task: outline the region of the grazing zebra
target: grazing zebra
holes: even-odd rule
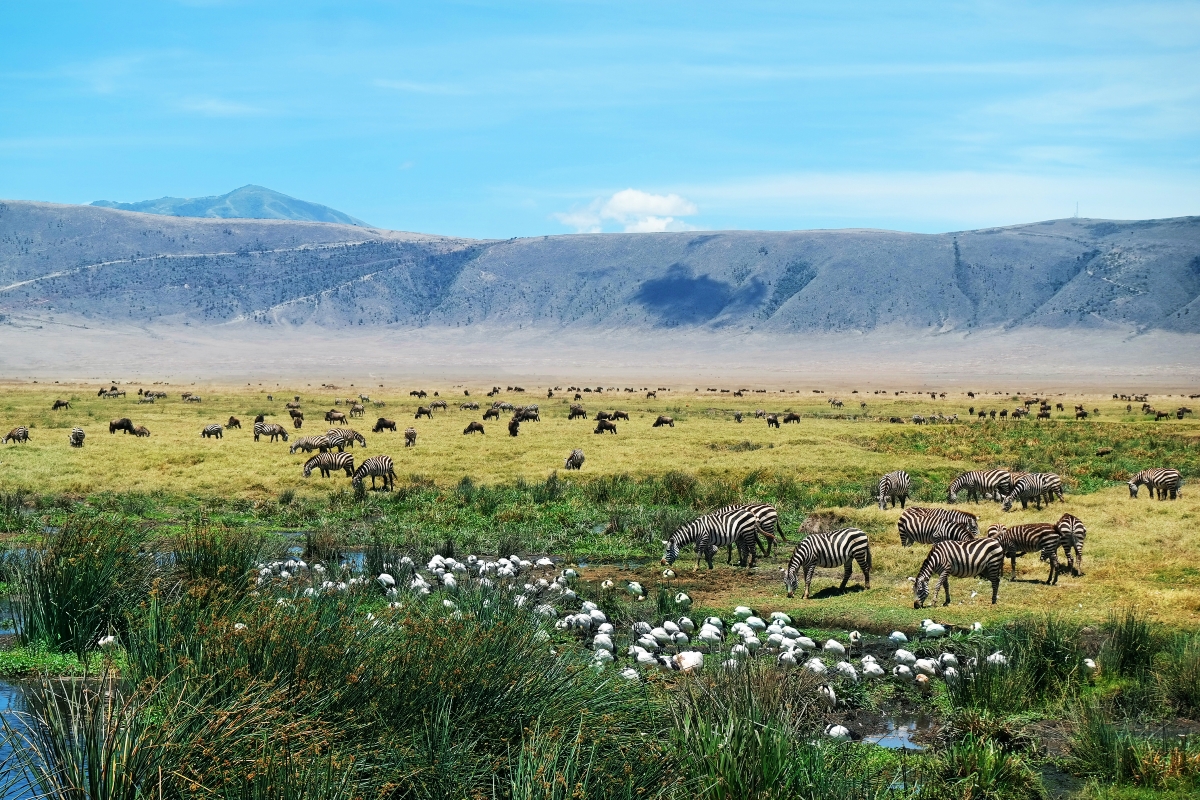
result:
[[[665,550],[663,563],[672,564],[678,558],[679,546],[695,542],[697,555],[696,570],[702,558],[706,560],[709,568],[713,569],[713,557],[720,546],[736,544],[739,551],[739,566],[753,566],[756,559],[756,546],[759,523],[754,514],[746,509],[739,508],[731,510],[704,515],[678,529],[670,539],[664,541]]]
[[[1065,513],[1055,525],[1060,537],[1060,545],[1065,551],[1067,558],[1067,566],[1077,575],[1081,575],[1083,548],[1087,532],[1085,527],[1081,520],[1071,514]]]
[[[85,433],[83,429],[79,427],[73,427],[69,435],[69,440],[70,446],[79,448],[83,447],[85,437]]]
[[[861,529],[847,528],[830,532],[810,534],[797,545],[784,572],[784,581],[789,599],[793,596],[797,587],[799,572],[803,569],[805,588],[803,599],[809,599],[811,582],[817,567],[826,568],[844,566],[844,574],[840,589],[844,590],[852,574],[853,564],[857,562],[863,572],[865,587],[870,588],[869,578],[872,562],[868,537]]]
[[[260,435],[265,435],[269,436],[271,441],[275,442],[278,437],[282,437],[284,442],[288,441],[288,435],[286,431],[282,426],[272,423],[256,422],[253,429],[253,436],[256,443],[259,439]]]
[[[1004,555],[1011,560],[1012,572],[1010,580],[1016,581],[1016,558],[1027,553],[1038,552],[1042,560],[1050,562],[1050,570],[1046,583],[1050,585],[1056,583],[1060,569],[1057,557],[1057,551],[1060,544],[1061,536],[1055,525],[1048,523],[1033,523],[1007,527],[1001,524],[992,524],[988,530],[988,537],[993,538],[1000,542],[1004,550]]]
[[[352,481],[355,486],[363,486],[363,480],[366,476],[370,476],[372,481],[372,490],[374,490],[376,477],[382,478],[384,491],[390,491],[394,484],[395,474],[392,459],[385,455],[378,455],[367,458],[363,461],[354,473]]]
[[[151,436],[149,429],[141,425],[139,425],[134,428],[133,433],[136,437],[146,438]]]
[[[930,544],[945,540],[969,541],[979,535],[978,519],[975,515],[965,512],[949,509],[914,507],[902,512],[897,524],[902,546],[910,546],[915,543]]]
[[[329,440],[331,447],[336,447],[340,453],[347,447],[353,448],[355,441],[362,445],[365,449],[367,445],[364,437],[356,431],[346,428],[335,428],[327,431],[325,435]]]
[[[1178,470],[1166,468],[1144,470],[1136,474],[1128,483],[1131,498],[1137,498],[1139,486],[1145,484],[1148,488],[1150,498],[1154,499],[1156,495],[1158,500],[1171,499],[1176,499],[1182,484],[1182,477]]]
[[[1015,479],[1012,485],[1012,491],[1003,498],[1003,511],[1010,511],[1014,501],[1019,499],[1023,509],[1027,508],[1028,502],[1033,501],[1038,509],[1041,509],[1043,497],[1051,497],[1056,494],[1062,500],[1062,483],[1060,477],[1052,473],[1026,473]]]
[[[30,439],[28,426],[18,426],[10,431],[3,439],[0,443],[7,444],[10,440],[15,443],[21,443],[28,442]]]
[[[414,428],[410,427],[405,429],[404,434],[406,447],[415,446],[417,439],[417,432]]]
[[[304,437],[299,438],[289,447],[289,453],[294,454],[299,450],[303,450],[307,453],[317,450],[322,453],[328,452],[333,446],[327,436],[323,435]]]
[[[954,541],[944,541],[935,543],[920,568],[914,586],[914,609],[920,609],[928,598],[928,585],[930,577],[936,573],[941,577],[934,589],[933,594],[935,600],[939,587],[945,587],[944,607],[951,602],[948,580],[951,576],[960,578],[983,577],[992,584],[992,604],[997,603],[999,586],[1004,562],[1004,548],[998,540],[985,537],[966,542]]]
[[[330,477],[332,471],[340,469],[344,470],[347,477],[352,477],[354,473],[354,454],[342,452],[337,453],[321,452],[308,459],[303,467],[303,477],[309,478],[313,469],[319,470],[323,478]]]
[[[1007,470],[997,469],[996,470],[974,471],[964,473],[955,478],[948,489],[947,502],[952,503],[957,502],[957,495],[965,489],[969,500],[979,501],[980,497],[997,500],[1011,492],[1012,484],[1011,474]]]
[[[351,417],[361,417],[365,415],[365,407],[360,403],[356,403],[351,406],[349,413]]]
[[[759,540],[757,545],[765,556],[770,557],[777,535],[786,543],[788,541],[779,526],[779,516],[775,507],[769,504],[736,504],[721,508],[714,513],[720,514],[740,510],[747,510],[754,514],[759,523],[760,532],[766,540],[766,546]],[[727,564],[732,563],[732,543],[730,542],[727,556]]]
[[[887,473],[879,479],[876,492],[880,510],[886,509],[889,498],[894,509],[897,499],[904,510],[906,500],[911,491],[911,481],[909,475],[903,470]]]
[[[564,468],[568,470],[581,470],[585,459],[583,451],[579,449],[574,449],[566,459],[564,463]]]
[[[211,424],[202,429],[201,434],[202,438],[207,438],[214,437],[219,439],[223,438],[223,427],[219,424]]]
[[[202,402],[201,396],[192,394],[186,397],[184,402],[189,402],[198,403]]]

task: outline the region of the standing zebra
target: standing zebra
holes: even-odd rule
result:
[[[920,568],[914,586],[914,608],[921,608],[927,599],[929,578],[935,573],[940,576],[933,593],[935,599],[939,587],[945,587],[945,606],[951,602],[948,580],[951,576],[960,578],[983,577],[992,584],[992,604],[997,603],[999,586],[1004,562],[1004,548],[997,539],[985,537],[966,542],[954,541],[942,541],[933,546]]]
[[[1145,484],[1148,488],[1150,498],[1154,499],[1156,495],[1158,500],[1171,499],[1176,499],[1182,484],[1182,476],[1178,470],[1166,468],[1144,470],[1136,474],[1128,483],[1131,498],[1137,498],[1139,486]]]
[[[85,433],[83,429],[79,427],[73,427],[69,435],[69,442],[72,447],[82,448],[84,443]]]
[[[364,437],[356,431],[346,428],[334,428],[327,431],[325,435],[330,441],[331,447],[336,447],[340,453],[347,447],[353,448],[355,442],[360,443],[365,449],[367,445]]]
[[[902,546],[910,546],[915,543],[932,544],[946,540],[968,541],[979,535],[978,521],[976,515],[951,509],[913,507],[902,512],[897,524]]]
[[[311,452],[315,449],[322,453],[327,452],[333,447],[328,437],[324,435],[304,437],[299,438],[290,446],[289,453],[293,454],[300,450],[307,452]]]
[[[404,430],[405,447],[415,446],[417,441],[417,432],[413,427],[409,427]]]
[[[269,436],[271,442],[275,442],[281,436],[284,442],[288,442],[288,434],[284,428],[280,425],[263,422],[255,422],[253,430],[253,437],[255,442],[259,441],[260,434]]]
[[[869,578],[872,562],[868,537],[861,529],[847,528],[831,532],[811,534],[801,541],[794,550],[784,574],[784,582],[789,598],[794,596],[798,581],[798,573],[803,569],[805,588],[803,599],[809,599],[811,582],[817,567],[830,568],[844,565],[844,576],[839,590],[844,590],[851,576],[854,562],[858,563],[863,573],[866,588],[870,588]]]
[[[1060,545],[1065,551],[1067,558],[1067,566],[1077,575],[1081,575],[1083,548],[1087,533],[1086,528],[1080,519],[1066,512],[1055,525],[1060,537]]]
[[[375,490],[375,478],[380,477],[383,481],[383,487],[384,491],[390,491],[394,484],[395,475],[392,458],[385,455],[378,455],[367,458],[363,461],[354,473],[352,481],[356,487],[362,487],[364,478],[370,475],[372,482],[372,490]]]
[[[961,491],[966,490],[968,498],[978,502],[981,496],[985,498],[999,500],[1002,496],[1011,492],[1012,480],[1009,471],[1001,469],[967,472],[958,476],[951,484],[948,491],[947,502],[952,503],[957,502],[957,496]]]
[[[783,535],[782,530],[779,526],[779,516],[775,507],[769,504],[737,504],[724,507],[713,513],[721,514],[742,509],[750,511],[758,520],[761,533],[766,540],[765,547],[760,539],[757,543],[764,556],[770,557],[777,536],[785,542],[789,541]],[[731,563],[732,542],[730,543],[727,555],[727,563]]]
[[[1057,551],[1060,544],[1060,534],[1055,525],[1048,523],[1033,523],[1008,527],[1000,524],[994,524],[989,527],[988,536],[1000,542],[1004,550],[1004,555],[1011,560],[1012,568],[1011,580],[1016,581],[1016,558],[1027,553],[1038,552],[1041,559],[1050,563],[1050,571],[1046,581],[1048,585],[1056,583],[1060,569],[1057,557]]]
[[[352,477],[354,473],[354,458],[352,454],[343,452],[339,453],[321,452],[307,460],[303,467],[303,477],[309,478],[313,469],[319,470],[323,478],[329,478],[332,471],[340,469],[344,470],[347,477]]]
[[[585,459],[583,451],[579,449],[573,449],[567,458],[564,463],[564,469],[569,470],[581,470]]]
[[[707,561],[709,569],[713,568],[713,556],[718,548],[729,543],[737,543],[740,559],[739,566],[745,566],[747,553],[753,558],[759,524],[756,517],[746,509],[737,509],[726,512],[704,515],[680,527],[669,539],[663,541],[665,551],[661,563],[669,565],[676,561],[681,546],[694,543],[697,551],[696,569],[700,567],[701,558]]]
[[[900,470],[886,474],[879,479],[876,493],[880,510],[885,510],[887,502],[890,498],[893,509],[898,498],[902,510],[904,509],[906,500],[911,491],[911,481],[907,472]]]
[[[1026,473],[1015,479],[1012,486],[1012,491],[1003,499],[1003,511],[1010,511],[1014,501],[1019,499],[1023,509],[1027,508],[1028,502],[1033,501],[1040,511],[1044,497],[1049,503],[1049,497],[1056,495],[1062,500],[1062,481],[1058,475],[1051,473]]]
[[[30,441],[29,430],[27,426],[18,426],[10,431],[0,442],[6,444],[11,440],[15,443],[24,443]]]
[[[211,424],[202,429],[201,434],[202,438],[223,438],[223,427],[219,424]]]

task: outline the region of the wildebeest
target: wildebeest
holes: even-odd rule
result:
[[[241,423],[239,419],[231,415],[225,427],[228,428],[234,428],[241,429]]]
[[[422,406],[417,409],[414,419],[419,419],[423,416],[432,419],[432,410],[427,407]]]
[[[464,402],[459,405],[460,410],[479,410],[479,405],[475,402]]]
[[[788,412],[785,416],[782,421],[784,423],[800,422],[801,418],[799,414],[794,412]]]
[[[587,418],[587,413],[582,405],[572,404],[569,410],[568,419],[573,420],[579,418]]]
[[[769,428],[771,427],[780,428],[780,423],[777,414],[766,414],[766,421]]]
[[[612,412],[600,411],[596,414],[595,421],[601,421],[608,420],[612,419]]]
[[[520,420],[515,417],[513,417],[508,424],[508,431],[510,436],[514,437],[518,436],[519,430]]]
[[[415,446],[417,439],[417,432],[414,428],[410,427],[404,431],[405,443],[405,447]]]
[[[466,427],[463,432],[464,435],[471,434],[478,432],[485,435],[485,429],[481,422],[477,421],[471,421]]]
[[[61,409],[70,409],[70,403],[67,401],[59,399],[56,399],[53,404],[52,409],[54,411]]]
[[[495,408],[490,408],[485,411],[483,415],[483,420],[494,419],[499,419],[499,410]]]
[[[342,412],[335,410],[331,410],[325,413],[325,421],[330,423],[335,422],[346,422],[346,415]]]
[[[423,398],[427,397],[427,393],[423,390],[412,390],[409,394],[414,397]]]
[[[263,414],[259,414],[255,416],[254,423],[256,423],[265,422],[265,418]]]
[[[665,426],[674,427],[674,422],[672,417],[664,415],[659,415],[651,427],[660,427]]]
[[[396,433],[397,429],[397,425],[395,421],[380,417],[378,418],[376,423],[372,430],[375,433],[379,433],[386,429]]]
[[[138,425],[133,430],[133,434],[138,437],[149,437],[151,434],[149,430],[144,426]]]
[[[646,394],[646,398],[649,399],[653,398],[656,399],[657,395],[655,391],[648,391]]]
[[[743,416],[742,412],[735,412],[733,415],[735,422],[740,423],[743,421]]]
[[[126,433],[134,433],[134,428],[133,424],[129,418],[121,418],[119,419],[111,420],[109,424],[110,434],[114,434],[118,430],[124,431]]]
[[[202,402],[202,398],[198,395],[193,394],[186,397],[186,402],[194,403],[198,403]]]
[[[613,420],[622,420],[629,421],[629,417],[627,412],[621,411],[613,411],[611,418]]]
[[[583,451],[579,449],[574,449],[565,460],[564,464],[564,468],[568,470],[579,470],[581,469],[585,459]]]
[[[288,402],[285,406],[286,409],[291,410],[300,410],[301,404],[297,402]]]
[[[288,409],[289,416],[294,420],[303,420],[304,416],[302,411],[295,409]]]
[[[617,428],[615,424],[608,419],[598,420],[597,426],[594,431],[595,434],[601,434],[607,431],[608,432],[615,434],[617,433]]]
[[[530,407],[526,408],[522,408],[515,411],[514,418],[516,418],[520,421],[536,421],[540,422],[540,417],[538,409]]]

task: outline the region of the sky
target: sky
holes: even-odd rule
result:
[[[935,233],[1074,216],[1128,220],[1200,214],[1200,3],[844,2],[423,2],[118,2],[9,3],[0,10],[0,197],[68,203],[216,195],[251,182],[335,208],[382,228],[498,239],[575,232],[870,227]]]

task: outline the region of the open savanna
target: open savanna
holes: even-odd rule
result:
[[[97,385],[0,387],[0,428],[30,425],[32,442],[0,449],[0,491],[30,493],[30,514],[82,507],[125,513],[170,529],[200,506],[223,523],[273,530],[319,531],[351,546],[379,541],[425,553],[451,545],[460,553],[519,550],[584,560],[648,564],[630,573],[613,566],[585,569],[588,580],[616,571],[654,583],[662,539],[692,516],[741,499],[776,503],[789,539],[807,515],[820,512],[832,523],[859,525],[871,535],[875,564],[871,590],[830,593],[833,573],[821,573],[814,583],[815,601],[786,600],[778,571],[791,549],[784,545],[752,575],[733,571],[719,560],[715,574],[691,575],[692,554],[681,556],[677,581],[714,609],[750,601],[837,621],[862,620],[897,626],[923,616],[912,609],[911,583],[925,550],[900,548],[894,526],[900,510],[878,511],[870,501],[874,481],[884,472],[904,468],[914,477],[919,504],[944,503],[947,483],[962,470],[990,467],[1058,472],[1068,485],[1066,503],[1004,514],[995,503],[965,504],[986,525],[1057,519],[1065,510],[1078,514],[1089,528],[1083,576],[1064,575],[1055,588],[1036,584],[1046,571],[1033,555],[1019,560],[1018,582],[1004,581],[997,610],[987,603],[989,592],[974,580],[952,582],[954,601],[946,620],[966,622],[1029,611],[1057,610],[1084,619],[1103,619],[1114,607],[1135,603],[1160,620],[1180,625],[1200,625],[1200,534],[1196,533],[1197,503],[1189,485],[1178,502],[1131,500],[1123,482],[1141,468],[1174,465],[1188,478],[1196,475],[1200,427],[1190,418],[1156,422],[1108,396],[1041,395],[1066,407],[1050,421],[981,421],[967,417],[968,409],[1012,409],[1021,404],[1015,395],[885,395],[802,391],[733,395],[679,388],[653,398],[621,392],[582,395],[589,420],[566,420],[572,393],[558,391],[548,400],[545,387],[498,397],[516,405],[539,403],[542,421],[523,423],[518,438],[506,433],[507,414],[486,423],[486,435],[463,436],[463,428],[487,407],[486,387],[468,387],[480,411],[458,410],[463,388],[425,385],[431,402],[435,388],[451,407],[429,419],[413,420],[418,403],[404,389],[372,389],[366,417],[347,423],[367,436],[368,448],[354,448],[355,459],[384,452],[395,460],[398,491],[355,497],[346,478],[301,477],[305,454],[290,455],[285,442],[253,441],[251,420],[260,412],[299,436],[325,432],[324,412],[361,389],[274,388],[269,393],[256,387],[186,386],[204,398],[199,404],[183,403],[180,386],[160,387],[171,396],[152,405],[138,405],[135,385],[124,399],[97,399]],[[108,420],[126,416],[153,432],[149,440],[108,433]],[[616,434],[593,434],[595,411],[628,411]],[[201,427],[239,416],[244,427],[216,440],[200,438]],[[802,421],[770,430],[755,410],[800,413]],[[307,420],[302,431],[293,431],[283,404],[299,394]],[[581,474],[562,472],[563,458],[576,447],[587,455]],[[911,416],[959,415],[958,424],[912,425]],[[1153,406],[1171,411],[1191,401],[1180,396],[1151,396]],[[77,424],[88,433],[84,449],[69,448],[66,433]],[[370,433],[377,416],[396,420],[400,432]],[[1072,408],[1077,402],[1101,414],[1076,422]],[[404,448],[402,430],[410,425],[419,432],[416,447]],[[675,427],[651,428],[659,413],[674,417]],[[49,410],[59,398],[72,401],[70,411]],[[827,401],[836,395],[845,405],[835,410]]]

